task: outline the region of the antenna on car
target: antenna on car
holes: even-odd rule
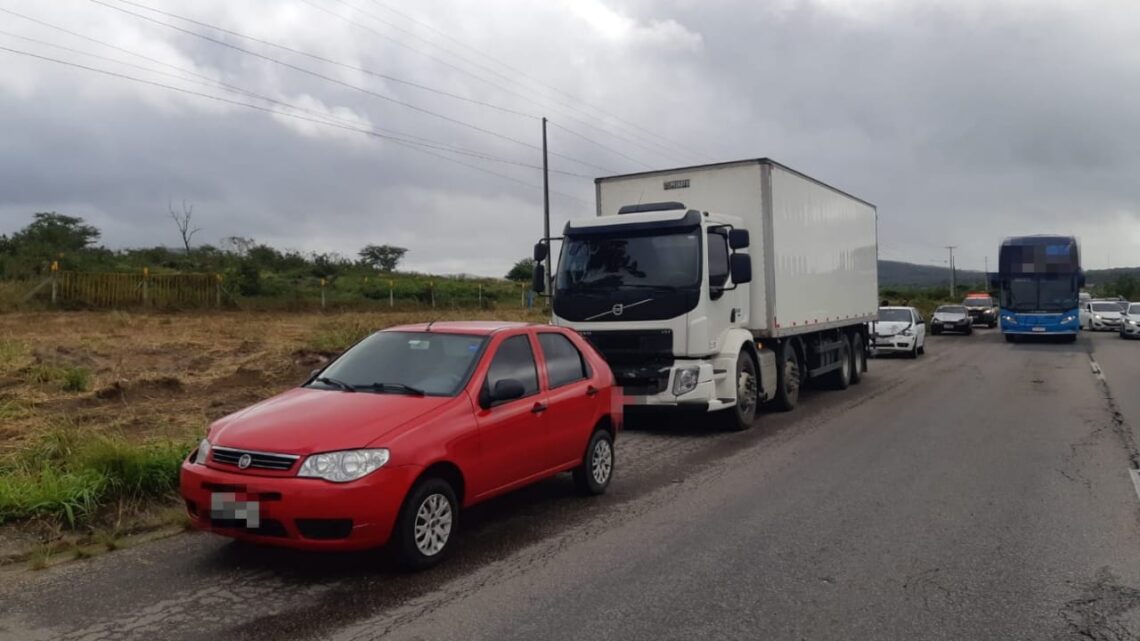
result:
[[[429,321],[425,329],[426,332],[430,332],[431,330],[432,325],[437,321],[433,319],[433,320]]]

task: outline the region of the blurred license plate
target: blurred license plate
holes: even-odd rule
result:
[[[1034,332],[1045,332],[1047,328],[1041,327],[1035,327],[1031,329]]]
[[[212,493],[211,498],[211,511],[210,516],[213,521],[219,521],[229,527],[243,527],[251,529],[259,529],[260,521],[260,507],[258,501],[250,501],[238,500],[236,493]]]

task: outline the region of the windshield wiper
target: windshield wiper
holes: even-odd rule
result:
[[[340,380],[328,377],[316,377],[314,381],[335,387],[346,392],[355,392],[356,388]]]
[[[426,391],[403,383],[381,382],[373,382],[372,384],[356,386],[357,390],[367,390],[379,392],[398,392],[416,396],[426,396]]]

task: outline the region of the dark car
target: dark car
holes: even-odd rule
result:
[[[988,295],[968,295],[963,302],[963,305],[966,309],[973,325],[984,325],[990,328],[996,328],[998,320],[998,312],[993,298]]]

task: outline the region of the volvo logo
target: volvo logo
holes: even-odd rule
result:
[[[611,309],[585,318],[584,321],[591,321],[605,316],[612,315],[616,317],[620,317],[626,309],[635,307],[652,301],[652,298],[648,298],[629,304],[623,304],[619,303],[612,306]]]
[[[246,469],[251,465],[252,459],[249,454],[242,454],[238,460],[237,465],[239,469]]]
[[[612,309],[612,313],[615,317],[623,315],[624,307],[621,303],[614,305]]]

